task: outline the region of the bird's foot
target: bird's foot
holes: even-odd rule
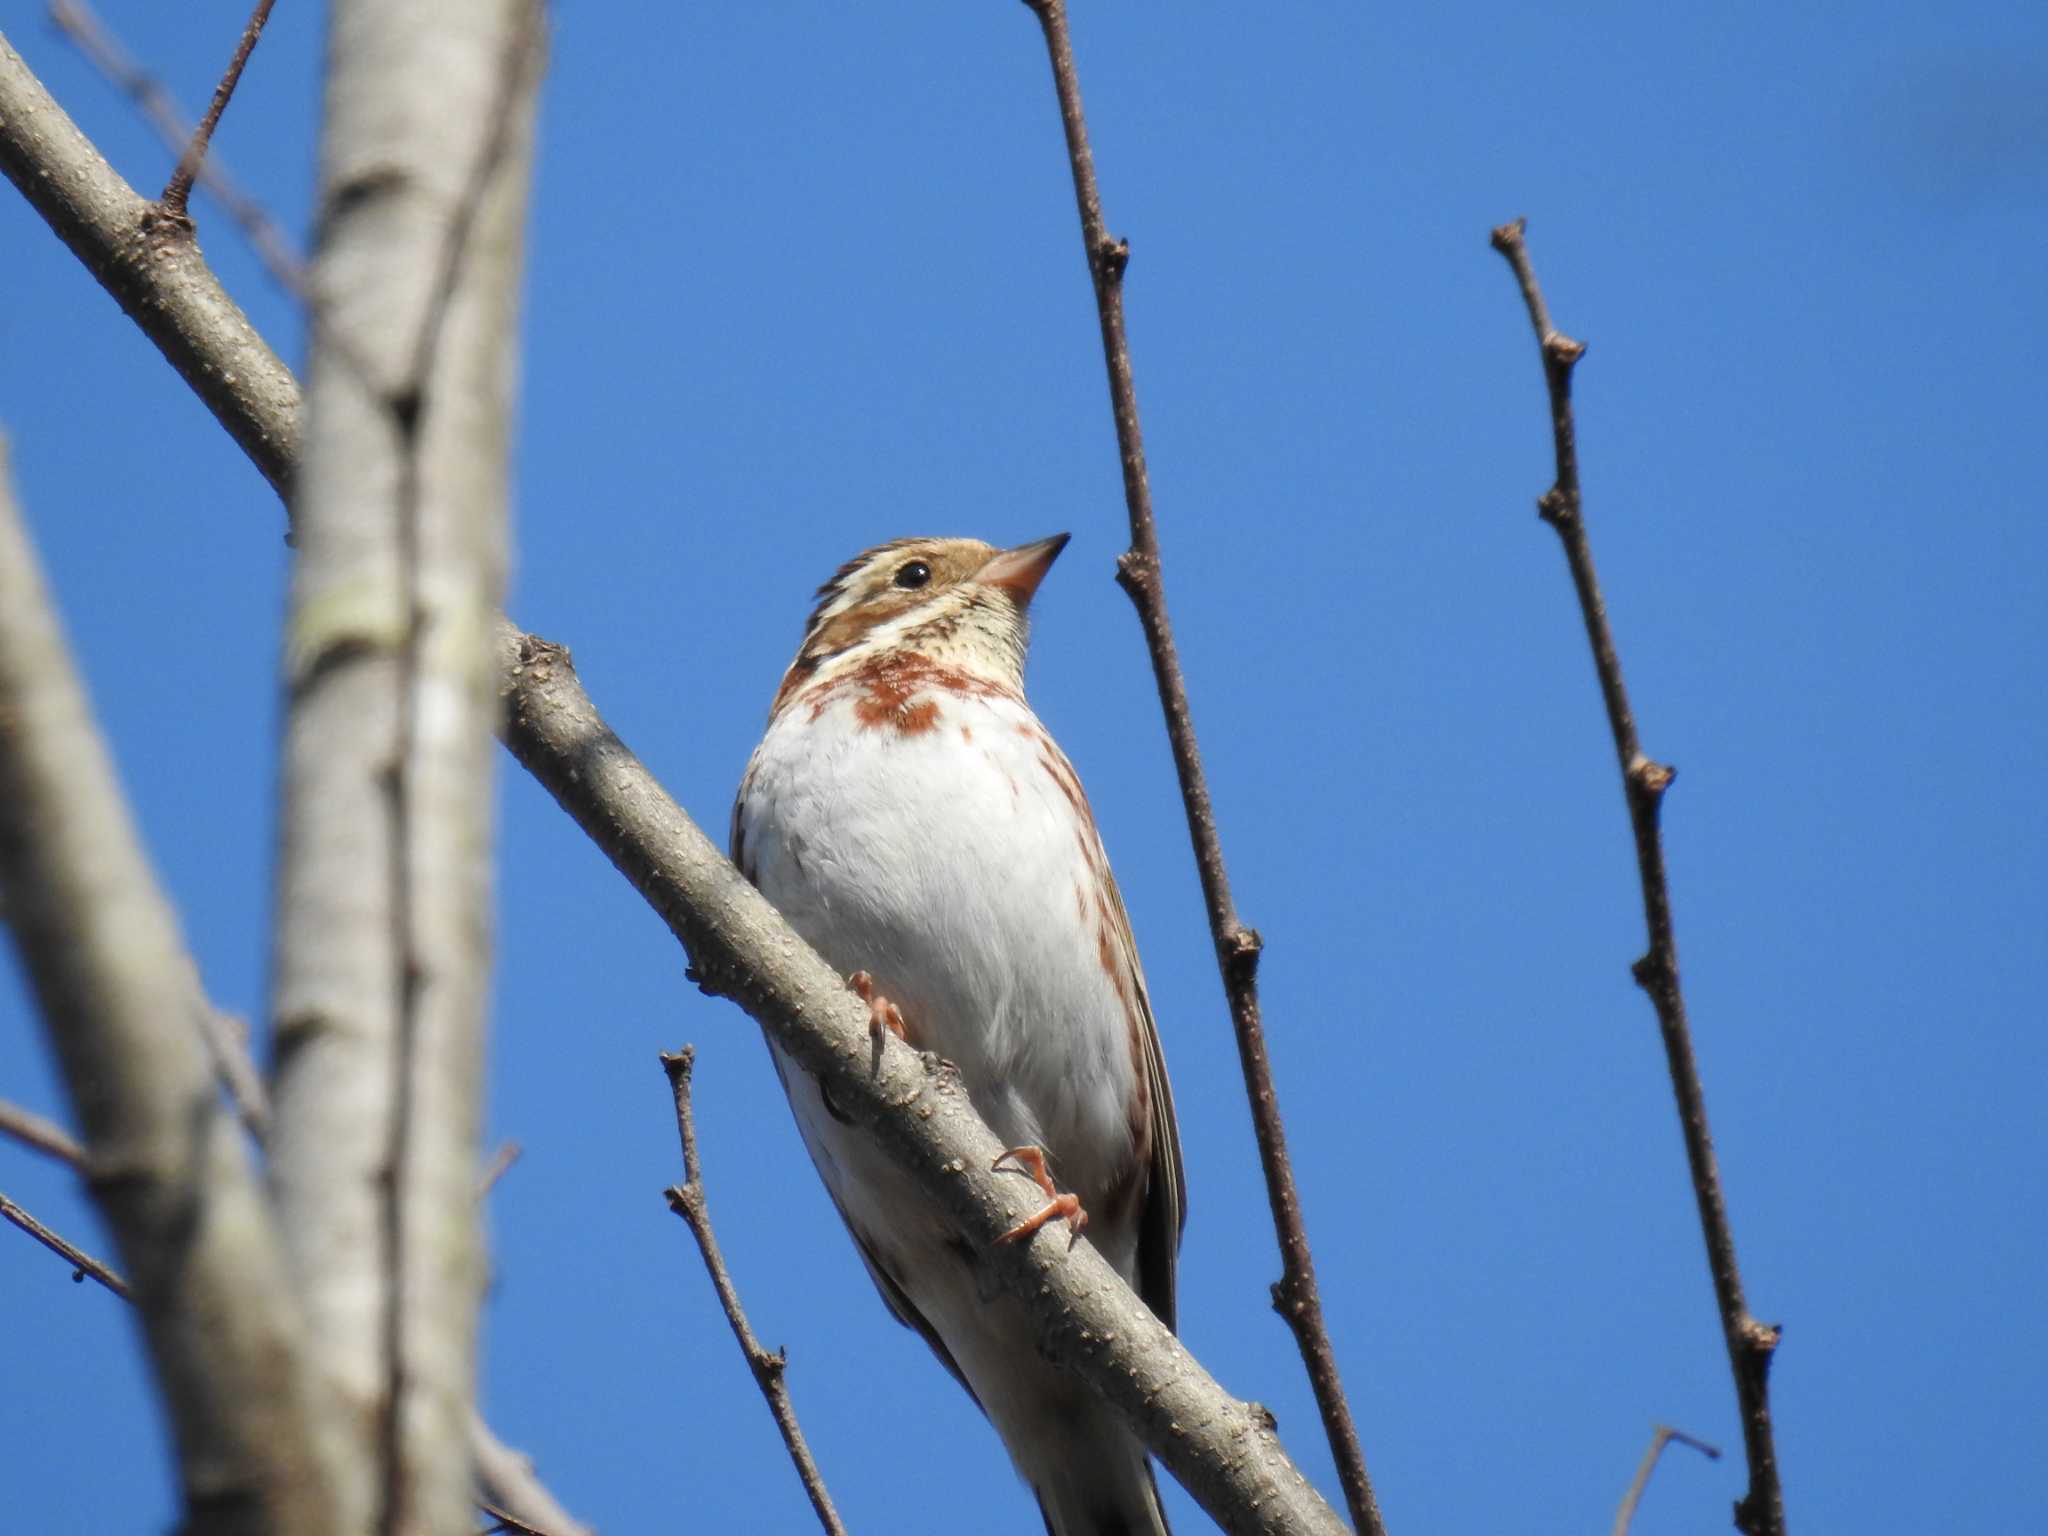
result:
[[[991,1170],[1002,1169],[1007,1162],[1017,1165],[1004,1171],[1018,1172],[1032,1178],[1049,1199],[1046,1205],[998,1238],[997,1243],[1010,1243],[1027,1238],[1051,1221],[1065,1219],[1069,1226],[1069,1245],[1070,1249],[1088,1223],[1088,1216],[1077,1195],[1059,1191],[1046,1169],[1046,1154],[1040,1146],[1024,1146],[1006,1150],[991,1163]]]
[[[871,975],[864,970],[853,972],[848,978],[848,987],[869,1006],[869,1031],[874,1048],[879,1054],[885,1031],[899,1040],[907,1040],[906,1028],[900,1008],[877,992]]]

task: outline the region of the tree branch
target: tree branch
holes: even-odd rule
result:
[[[5,38],[0,35],[0,169],[194,390],[279,494],[288,496],[291,467],[298,462],[301,406],[298,383],[218,282],[199,250],[188,223],[170,218],[130,188],[50,96]]]
[[[133,1299],[130,1287],[118,1274],[44,1225],[4,1195],[0,1193],[0,1216],[68,1262],[72,1267],[75,1282],[89,1276],[124,1301]]]
[[[117,91],[128,96],[172,154],[181,154],[193,131],[163,82],[139,66],[100,17],[82,0],[50,0],[49,11],[51,21]],[[302,260],[291,240],[258,200],[245,193],[225,170],[218,155],[210,153],[198,166],[197,182],[215,198],[244,235],[271,276],[284,291],[303,303],[308,301]]]
[[[37,997],[83,1133],[87,1185],[106,1218],[141,1305],[144,1331],[175,1439],[185,1504],[195,1532],[333,1531],[329,1480],[298,1360],[301,1328],[269,1210],[235,1123],[221,1103],[196,1016],[207,1005],[173,917],[145,857],[61,633],[0,462],[0,721],[0,883],[9,893],[9,928]]]
[[[1154,670],[1222,980],[1226,991],[1282,1265],[1282,1277],[1272,1288],[1272,1305],[1292,1331],[1311,1384],[1354,1524],[1363,1536],[1382,1536],[1384,1529],[1326,1326],[1262,1025],[1256,977],[1263,941],[1236,913],[1168,611],[1121,300],[1129,243],[1110,237],[1104,222],[1063,0],[1025,0],[1043,28],[1055,83],[1100,326],[1129,517],[1131,545],[1119,559],[1117,579],[1137,610]]]
[[[15,1104],[0,1101],[0,1131],[27,1146],[65,1163],[80,1172],[84,1171],[85,1155],[83,1149],[60,1125]]]
[[[238,83],[244,67],[268,19],[275,0],[257,0],[237,47],[216,89],[206,112],[195,129],[159,199],[159,205],[166,214],[175,218],[187,218],[187,204],[193,180],[206,156],[213,133]]]
[[[760,1392],[766,1402],[810,1502],[827,1536],[845,1536],[845,1530],[799,1425],[786,1382],[787,1352],[766,1350],[754,1334],[724,1261],[709,1217],[691,1105],[694,1047],[686,1045],[680,1054],[661,1053],[661,1061],[671,1086],[684,1169],[684,1182],[665,1191],[669,1206],[689,1227],[726,1316]]]
[[[529,1459],[499,1441],[480,1417],[471,1422],[470,1444],[479,1494],[479,1504],[496,1519],[510,1517],[515,1527],[547,1536],[592,1536],[591,1530],[564,1510],[538,1478]]]
[[[1526,252],[1523,220],[1494,229],[1490,243],[1508,261],[1522,294],[1541,352],[1552,419],[1556,480],[1538,501],[1539,514],[1559,535],[1575,587],[1620,767],[1636,851],[1649,948],[1631,971],[1652,1002],[1662,1035],[1740,1412],[1750,1481],[1745,1497],[1735,1506],[1735,1524],[1750,1536],[1781,1536],[1786,1526],[1768,1402],[1768,1369],[1782,1330],[1754,1319],[1746,1306],[1683,999],[1659,820],[1662,798],[1676,771],[1649,758],[1642,751],[1585,529],[1570,391],[1573,370],[1586,347],[1555,329]]]
[[[1682,1432],[1663,1425],[1657,1425],[1619,1508],[1612,1536],[1628,1536],[1634,1516],[1653,1472],[1667,1445],[1674,1441],[1689,1446],[1712,1460],[1719,1460],[1721,1453],[1719,1449]]]
[[[727,990],[803,1067],[829,1084],[833,1098],[951,1214],[999,1283],[1024,1296],[1039,1326],[1039,1343],[1117,1405],[1165,1466],[1232,1535],[1339,1532],[1341,1524],[1285,1455],[1265,1410],[1233,1398],[1165,1331],[1089,1244],[1068,1251],[1057,1239],[996,1247],[993,1241],[1034,1209],[1014,1181],[987,1172],[1000,1146],[938,1064],[892,1048],[872,1072],[867,1012],[833,971],[783,922],[605,726],[576,682],[566,651],[500,624],[496,644],[509,707],[507,744],[605,851],[691,950],[699,974]],[[80,195],[58,202],[30,199],[92,261],[124,239],[124,186],[0,43],[0,167],[33,184],[41,178],[38,143],[52,141],[62,173],[84,182]],[[297,464],[299,403],[295,384],[279,365],[285,387],[271,392],[218,391],[202,397],[276,484],[288,484]],[[183,375],[203,378],[231,357],[234,333],[189,326],[159,340]],[[141,309],[155,302],[150,269],[100,260],[93,270]],[[26,95],[41,127],[26,132],[8,103]],[[196,279],[189,265],[172,274],[179,283]]]

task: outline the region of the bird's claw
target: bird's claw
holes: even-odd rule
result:
[[[1069,1225],[1069,1249],[1075,1243],[1089,1221],[1077,1195],[1059,1190],[1048,1173],[1045,1150],[1035,1145],[1006,1149],[992,1162],[991,1169],[1021,1173],[1033,1179],[1048,1198],[1047,1204],[996,1239],[997,1244],[1007,1244],[1027,1238],[1049,1222],[1064,1219]],[[1004,1170],[1006,1162],[1017,1165]]]

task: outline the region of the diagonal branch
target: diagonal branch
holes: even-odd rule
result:
[[[1783,1536],[1785,1519],[1768,1402],[1768,1370],[1782,1330],[1756,1320],[1746,1306],[1682,994],[1660,825],[1660,803],[1676,772],[1643,753],[1585,530],[1570,390],[1573,370],[1586,347],[1555,329],[1526,251],[1523,220],[1494,229],[1490,243],[1507,259],[1519,286],[1541,351],[1552,420],[1557,479],[1538,501],[1539,514],[1559,535],[1575,586],[1623,778],[1648,930],[1648,951],[1633,966],[1634,978],[1652,1000],[1664,1044],[1742,1422],[1750,1482],[1735,1510],[1736,1525],[1750,1536]]]
[[[75,1281],[89,1277],[123,1300],[133,1300],[132,1292],[126,1281],[104,1264],[44,1225],[4,1195],[0,1193],[0,1219],[4,1219],[68,1262],[73,1268]]]
[[[187,203],[194,178],[206,157],[212,136],[268,19],[275,0],[257,0],[234,53],[214,93],[206,112],[195,129],[159,199],[159,204],[166,214],[179,219],[187,216]]]
[[[506,742],[685,943],[697,974],[737,1001],[923,1189],[966,1235],[991,1281],[1023,1296],[1039,1328],[1038,1343],[1116,1405],[1165,1466],[1232,1535],[1338,1536],[1343,1527],[1286,1455],[1264,1410],[1234,1398],[1210,1377],[1088,1244],[1067,1252],[1057,1240],[996,1247],[994,1241],[1034,1209],[1012,1181],[987,1171],[1001,1147],[939,1064],[893,1049],[873,1068],[867,1010],[845,990],[843,980],[788,927],[604,724],[577,682],[566,651],[500,624],[495,642],[509,710]],[[129,211],[138,202],[0,39],[0,165],[132,314],[149,310],[160,296],[149,268],[111,259],[130,236]],[[202,391],[202,397],[275,485],[288,484],[297,467],[297,384],[266,349],[284,387],[262,392]],[[239,332],[188,326],[152,335],[183,376],[199,380],[228,364]],[[194,251],[164,278],[173,284],[220,287]],[[40,196],[47,172],[75,188],[61,200]]]
[[[666,1190],[667,1202],[689,1227],[729,1323],[823,1529],[831,1536],[845,1536],[845,1530],[797,1420],[786,1380],[787,1356],[783,1350],[767,1351],[753,1331],[724,1262],[710,1218],[702,1178],[691,1101],[694,1047],[686,1045],[680,1054],[662,1053],[661,1061],[671,1086],[684,1168],[684,1183]]]
[[[1236,913],[1170,622],[1122,309],[1122,283],[1129,256],[1128,243],[1107,233],[1085,123],[1064,0],[1026,0],[1043,27],[1053,71],[1103,341],[1129,517],[1131,546],[1118,560],[1118,580],[1137,610],[1151,658],[1233,1026],[1282,1263],[1282,1278],[1272,1287],[1272,1304],[1294,1335],[1312,1386],[1354,1523],[1363,1536],[1378,1536],[1384,1529],[1326,1326],[1263,1030],[1256,979],[1262,940]]]
[[[1676,1442],[1692,1448],[1711,1460],[1718,1460],[1721,1455],[1720,1449],[1685,1433],[1660,1424],[1656,1428],[1620,1505],[1611,1536],[1629,1536],[1632,1523],[1650,1479],[1664,1451],[1670,1443]]]
[[[0,1132],[83,1173],[85,1157],[84,1150],[62,1127],[40,1115],[8,1102],[0,1101]]]
[[[906,1049],[889,1049],[875,1062],[866,1009],[672,800],[603,721],[580,686],[565,649],[505,627],[499,630],[508,701],[507,745],[666,921],[691,956],[691,975],[705,991],[734,999],[922,1189],[960,1230],[986,1284],[1021,1296],[1037,1324],[1040,1351],[1075,1371],[1121,1411],[1132,1428],[1205,1509],[1229,1532],[1336,1533],[1342,1525],[1284,1454],[1266,1411],[1226,1394],[1088,1243],[1069,1250],[1057,1236],[1016,1246],[996,1242],[1037,1206],[992,1169],[1001,1148],[944,1064]]]

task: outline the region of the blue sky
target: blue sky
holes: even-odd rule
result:
[[[1739,1433],[1652,1016],[1627,976],[1642,933],[1623,806],[1568,578],[1532,503],[1551,475],[1539,366],[1491,225],[1521,213],[1559,324],[1591,345],[1577,380],[1587,511],[1647,749],[1681,770],[1665,810],[1682,960],[1751,1305],[1787,1329],[1773,1381],[1789,1517],[1799,1530],[2001,1529],[2048,1501],[2048,1468],[2031,1441],[2043,1375],[2043,848],[2042,347],[2048,340],[2048,9],[2007,5],[1146,8],[1077,2],[1076,43],[1111,229],[1130,239],[1129,322],[1174,611],[1240,908],[1267,938],[1266,1015],[1330,1320],[1393,1531],[1603,1530],[1655,1421],[1725,1445],[1722,1463],[1671,1452],[1636,1523],[1642,1534],[1720,1530],[1742,1486]],[[1309,1395],[1265,1289],[1278,1272],[1227,1025],[1138,631],[1110,577],[1124,519],[1093,315],[1042,47],[1021,4],[559,8],[532,231],[514,618],[570,646],[599,705],[696,818],[718,830],[816,583],[864,545],[914,532],[1076,539],[1038,600],[1032,695],[1087,781],[1136,925],[1179,1102],[1192,1205],[1182,1263],[1183,1333],[1223,1383],[1274,1408],[1289,1446],[1334,1498]],[[798,1412],[853,1529],[1036,1531],[992,1433],[875,1298],[806,1163],[751,1022],[689,988],[667,933],[536,787],[506,762],[491,1126],[526,1149],[493,1198],[486,1407],[575,1511],[610,1532],[804,1528],[809,1516],[663,1187],[678,1171],[659,1050],[693,1040],[712,1210],[758,1331],[789,1348]],[[272,494],[150,348],[9,190],[0,193],[0,412],[21,493],[150,843],[217,1000],[261,1019],[284,551]],[[3,1238],[0,1283],[10,1342],[0,1424],[15,1524],[49,1532],[163,1528],[172,1488],[129,1319],[22,1238]],[[307,227],[321,14],[281,5],[217,142],[231,167],[296,232]],[[170,158],[24,0],[5,0],[0,27],[132,182],[160,186]],[[189,105],[205,100],[244,8],[103,2],[104,14]],[[299,318],[203,196],[201,242],[272,342],[301,361]],[[14,970],[0,980],[0,1096],[61,1114],[59,1093]],[[101,1251],[108,1242],[62,1173],[0,1146],[0,1189]]]

